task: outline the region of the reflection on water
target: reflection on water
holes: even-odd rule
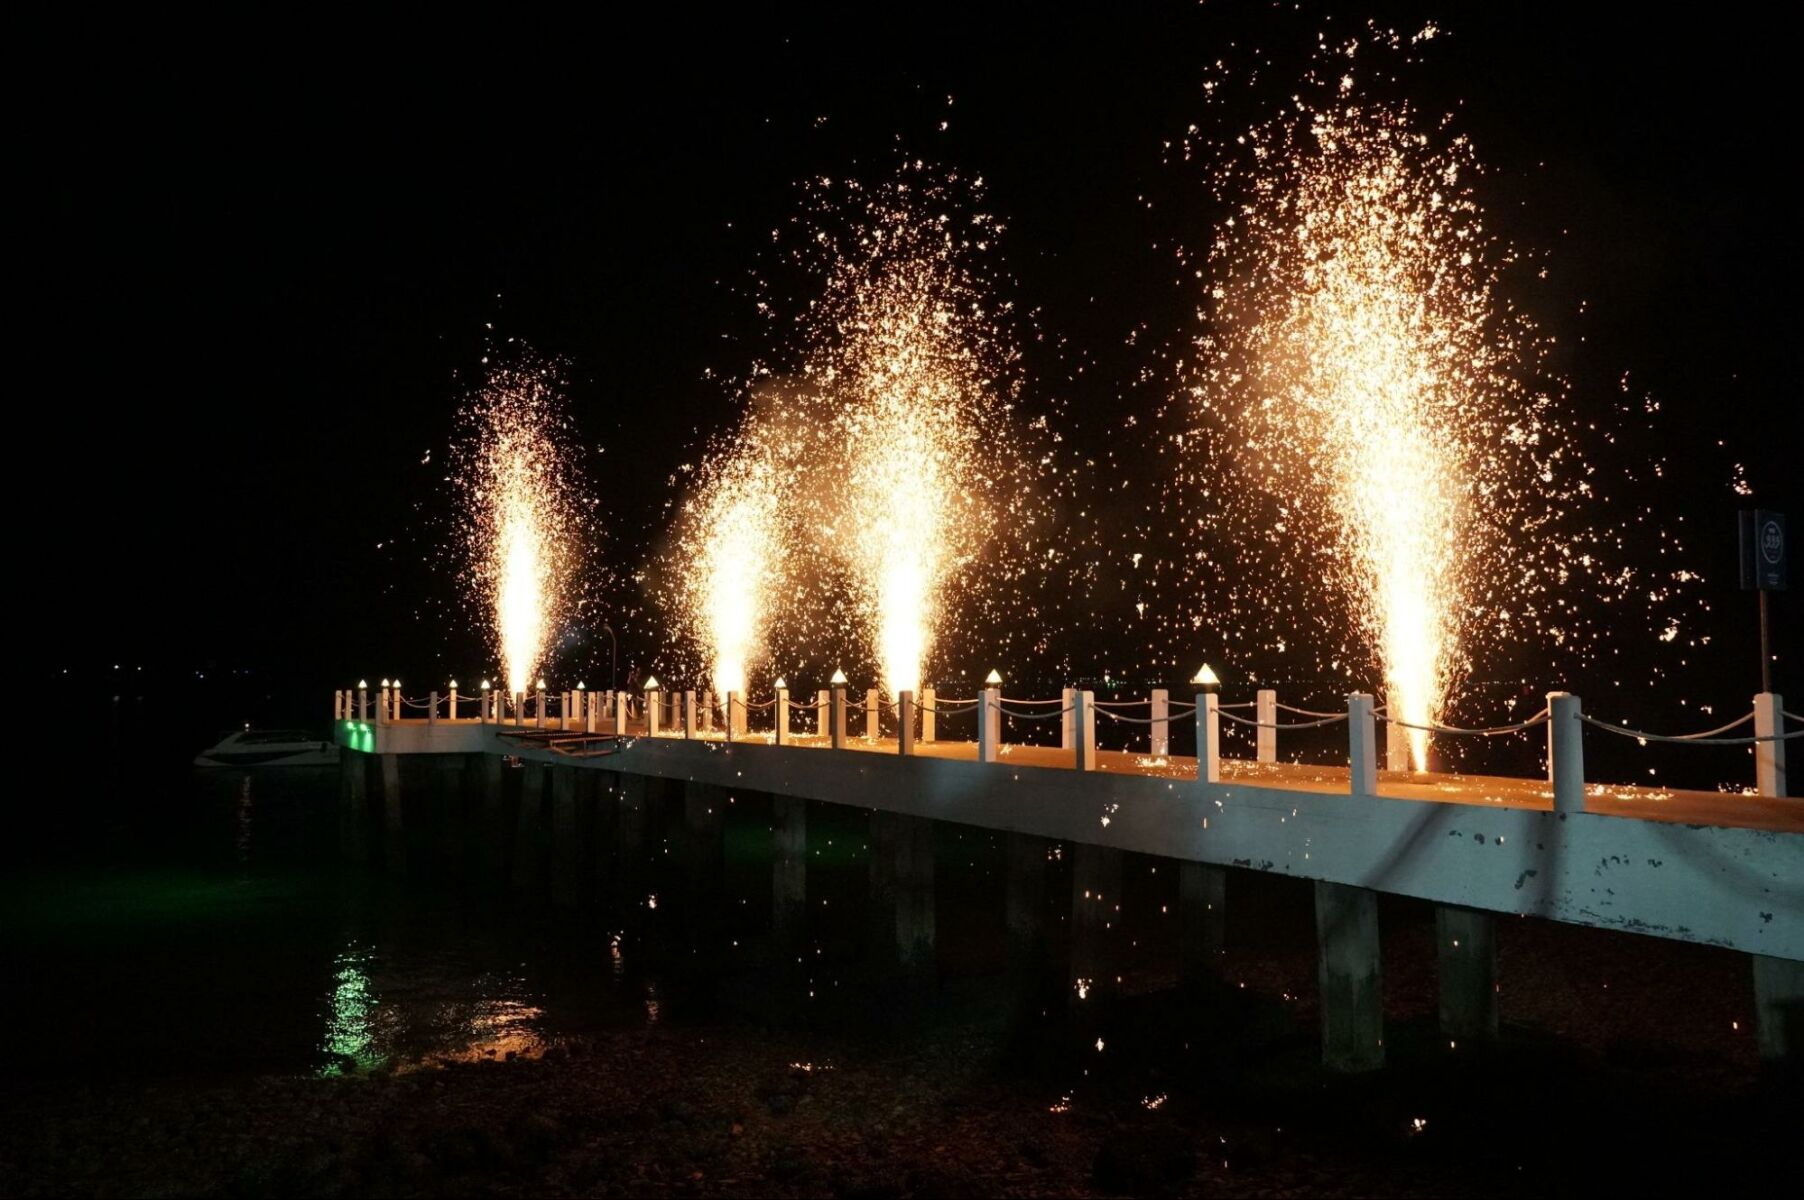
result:
[[[440,955],[434,961],[408,963],[383,959],[370,947],[351,942],[337,958],[335,979],[325,1014],[322,1075],[389,1070],[400,1072],[447,1063],[538,1057],[560,1040],[545,1030],[546,1008],[525,997],[527,982],[518,975],[479,973],[465,977]],[[382,992],[386,980],[398,1002],[385,1005]]]
[[[631,967],[626,939],[591,915],[565,915],[498,893],[487,884],[425,879],[393,884],[374,872],[346,869],[337,852],[337,776],[335,770],[191,771],[183,764],[93,804],[81,823],[44,839],[63,855],[61,862],[26,861],[0,874],[0,969],[13,984],[0,992],[0,1018],[19,1044],[7,1066],[29,1077],[293,1072],[329,1075],[411,1070],[443,1063],[535,1057],[588,1032],[658,1020],[656,994]],[[63,821],[68,807],[45,810]]]
[[[330,1075],[341,1074],[347,1069],[367,1070],[381,1064],[381,1057],[371,1049],[375,1042],[375,1011],[378,1001],[373,993],[367,970],[369,951],[352,945],[337,957],[334,986],[329,1000],[323,1049],[330,1060],[321,1072]]]

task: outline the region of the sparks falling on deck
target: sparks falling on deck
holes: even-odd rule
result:
[[[1266,689],[1250,700],[1224,704],[1206,667],[1192,701],[1174,705],[1165,689],[1138,701],[1100,702],[1086,689],[1047,699],[1005,698],[995,677],[973,697],[853,692],[842,676],[804,701],[782,686],[762,700],[667,689],[652,679],[640,695],[604,691],[436,693],[408,701],[397,686],[336,692],[333,707],[344,758],[346,804],[365,805],[377,763],[387,828],[399,833],[402,755],[457,756],[482,764],[498,803],[500,764],[517,759],[541,796],[550,769],[552,863],[573,850],[578,780],[586,770],[617,775],[609,800],[626,806],[652,780],[669,780],[696,794],[690,815],[719,808],[707,798],[733,790],[766,793],[782,802],[774,835],[776,927],[804,921],[806,802],[849,804],[873,810],[873,878],[897,913],[895,954],[912,975],[932,977],[932,862],[917,831],[938,820],[1006,833],[1028,860],[1050,839],[1073,843],[1080,878],[1117,878],[1124,850],[1179,860],[1187,969],[1204,969],[1218,951],[1228,866],[1315,880],[1325,1062],[1352,1070],[1383,1062],[1376,898],[1383,891],[1439,905],[1444,1023],[1452,1036],[1483,1036],[1497,1026],[1492,914],[1516,914],[1731,948],[1752,954],[1763,1052],[1776,1057],[1800,1052],[1783,1016],[1804,1001],[1804,804],[1786,798],[1784,744],[1804,732],[1776,695],[1762,694],[1738,721],[1670,741],[1753,747],[1758,792],[1681,791],[1586,782],[1584,735],[1657,739],[1586,715],[1578,696],[1555,692],[1532,718],[1483,731],[1434,727],[1435,738],[1547,731],[1548,773],[1544,780],[1410,771],[1407,731],[1363,693],[1347,697],[1344,711],[1299,710]],[[1279,763],[1279,738],[1292,729],[1346,727],[1346,768]],[[1094,997],[1104,953],[1074,887],[1072,995]],[[1097,719],[1131,726],[1145,751],[1098,751]],[[1223,722],[1252,728],[1258,750],[1251,761],[1220,754]],[[1008,742],[1008,728],[1058,721],[1060,748]],[[1172,755],[1174,722],[1194,727],[1198,756]]]

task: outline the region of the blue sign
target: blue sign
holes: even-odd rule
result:
[[[1785,517],[1782,513],[1766,510],[1740,511],[1740,545],[1741,585],[1744,590],[1783,591],[1787,586],[1787,555]]]

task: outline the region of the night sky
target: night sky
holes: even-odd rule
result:
[[[1164,165],[1160,145],[1202,114],[1201,67],[1256,46],[1300,62],[1318,30],[1354,32],[1350,22],[1266,5],[1111,6],[1079,19],[1021,5],[798,13],[725,26],[699,10],[524,32],[425,17],[405,27],[309,11],[282,25],[119,24],[96,17],[37,31],[37,84],[14,111],[16,236],[25,265],[15,410],[27,413],[29,534],[16,580],[49,610],[45,669],[247,670],[321,689],[386,669],[426,672],[458,633],[431,597],[439,481],[454,411],[491,339],[517,337],[568,363],[570,408],[591,447],[625,656],[653,640],[628,575],[663,533],[672,471],[736,415],[726,377],[758,353],[746,289],[770,229],[794,212],[797,180],[812,174],[884,174],[898,148],[986,177],[991,205],[1009,224],[1003,258],[1040,339],[1027,342],[1027,388],[1058,393],[1073,447],[1101,447],[1126,406],[1155,400],[1131,384],[1150,344],[1192,337],[1196,299],[1172,287],[1171,240],[1205,246],[1212,218],[1196,171]],[[1497,230],[1546,258],[1551,282],[1524,300],[1559,337],[1576,407],[1652,397],[1661,411],[1616,453],[1668,455],[1673,467],[1638,503],[1685,519],[1717,605],[1732,694],[1752,692],[1751,599],[1734,591],[1734,463],[1762,502],[1804,519],[1787,416],[1794,407],[1799,236],[1788,151],[1794,143],[1790,40],[1749,7],[1605,26],[1563,4],[1369,11],[1402,30],[1433,16],[1445,30],[1409,88],[1424,111],[1457,111],[1490,171],[1477,187]],[[1102,528],[1126,518],[1104,502],[1088,517]]]

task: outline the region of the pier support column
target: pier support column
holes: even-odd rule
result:
[[[582,773],[586,786],[579,791],[579,801],[587,814],[588,834],[585,859],[585,889],[595,902],[604,904],[609,900],[617,868],[614,859],[618,830],[620,776],[616,772],[596,770]]]
[[[541,863],[545,825],[545,778],[547,769],[543,764],[530,760],[523,763],[519,806],[517,816],[513,858],[513,881],[516,887],[531,888],[539,882],[542,870]]]
[[[1763,1060],[1795,1066],[1804,1062],[1804,962],[1790,960],[1756,954],[1752,956],[1759,1052]]]
[[[349,861],[360,864],[367,862],[368,852],[367,821],[369,756],[362,752],[345,747],[340,749],[340,853]]]
[[[1221,982],[1221,960],[1225,943],[1225,909],[1227,868],[1189,861],[1179,862],[1179,987],[1183,991],[1194,996],[1211,990]]]
[[[711,968],[713,954],[717,951],[723,913],[722,877],[724,868],[724,831],[728,792],[719,786],[689,782],[683,788],[684,812],[684,882],[683,913],[692,964]]]
[[[1376,892],[1357,887],[1318,881],[1314,883],[1323,1063],[1330,1070],[1354,1072],[1378,1069],[1384,1062],[1380,945]]]
[[[1049,957],[1046,933],[1046,884],[1051,843],[1048,839],[1011,831],[1006,836],[1006,892],[1005,907],[1008,968],[1019,981],[1035,981],[1044,975]]]
[[[807,802],[799,798],[777,796],[772,798],[772,849],[773,853],[772,884],[772,918],[773,944],[780,959],[787,965],[805,954],[807,927]]]
[[[890,952],[889,966],[909,988],[928,990],[938,981],[935,939],[934,832],[932,820],[878,811],[871,814],[871,894],[874,931],[873,948],[879,953]]]
[[[1494,1040],[1498,1031],[1497,983],[1494,920],[1490,913],[1452,906],[1435,907],[1440,1030],[1451,1042]]]
[[[551,767],[552,785],[550,824],[550,887],[552,903],[561,906],[574,906],[578,898],[577,880],[580,857],[577,794],[578,786],[577,767],[560,763]]]
[[[406,874],[407,852],[403,814],[403,804],[399,755],[391,753],[379,754],[381,775],[384,822],[384,854],[386,868],[389,874],[398,876]]]
[[[507,837],[504,802],[505,763],[500,754],[485,753],[480,755],[480,818],[477,825],[483,844],[480,854],[484,874],[488,880],[501,880],[505,869]]]
[[[644,775],[623,773],[616,797],[615,870],[611,892],[616,912],[633,915],[646,900],[650,875],[648,832],[651,827],[651,781]]]
[[[1117,960],[1115,949],[1118,934],[1123,868],[1122,850],[1079,843],[1073,846],[1070,967],[1068,978],[1072,1002],[1094,1004],[1114,998],[1117,990]]]

